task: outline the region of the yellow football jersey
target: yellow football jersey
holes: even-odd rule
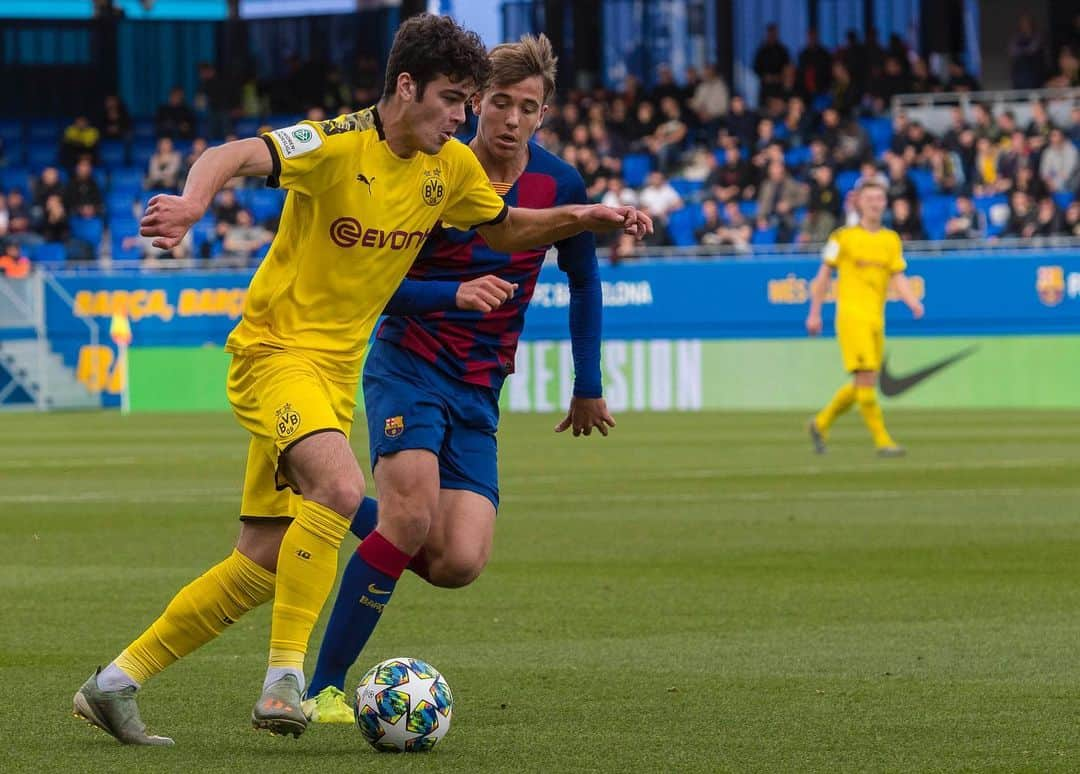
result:
[[[830,235],[823,252],[824,261],[837,270],[838,277],[836,294],[837,320],[856,320],[883,324],[884,311],[889,283],[893,274],[904,271],[906,267],[900,237],[895,231],[882,227],[875,231],[869,231],[859,226],[839,228]]]
[[[250,283],[241,320],[226,342],[226,350],[237,354],[282,349],[304,353],[331,378],[349,380],[358,378],[362,356],[377,318],[403,279],[431,229],[440,220],[463,230],[502,219],[507,210],[472,151],[456,140],[448,141],[436,156],[417,152],[411,159],[395,156],[386,142],[376,108],[371,108],[323,122],[307,121],[263,135],[275,162],[268,185],[288,189],[277,236]]]

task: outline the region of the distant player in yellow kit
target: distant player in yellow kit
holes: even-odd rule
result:
[[[860,182],[856,202],[860,218],[858,225],[838,229],[831,234],[823,252],[823,262],[811,285],[811,300],[805,328],[812,337],[822,332],[821,309],[834,268],[838,275],[836,298],[836,333],[846,370],[853,374],[853,380],[839,389],[828,404],[810,421],[808,430],[816,452],[825,453],[828,433],[835,419],[856,403],[880,456],[902,456],[904,451],[887,432],[876,393],[877,382],[884,351],[884,309],[890,284],[917,320],[924,315],[923,304],[916,298],[904,272],[906,267],[900,237],[896,232],[882,226],[882,217],[887,205],[885,182],[877,177]]]

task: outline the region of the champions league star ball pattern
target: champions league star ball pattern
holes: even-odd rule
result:
[[[356,690],[355,720],[364,738],[378,750],[394,752],[399,751],[413,752],[430,750],[447,732],[450,725],[453,703],[452,691],[439,672],[425,662],[411,658],[394,658],[379,663],[365,674]]]

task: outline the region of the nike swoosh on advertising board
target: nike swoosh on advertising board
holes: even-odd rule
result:
[[[953,364],[975,353],[979,347],[972,346],[921,369],[902,376],[895,376],[888,371],[887,357],[883,362],[879,378],[879,387],[882,394],[888,397],[900,395],[931,376]]]

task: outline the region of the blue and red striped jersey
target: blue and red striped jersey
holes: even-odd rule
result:
[[[533,295],[536,280],[551,244],[519,252],[505,253],[492,250],[475,230],[463,231],[440,225],[435,228],[406,278],[412,280],[465,282],[491,273],[519,286],[513,298],[491,313],[460,310],[440,311],[419,315],[386,317],[378,331],[377,336],[409,350],[458,379],[498,390],[507,376],[514,371],[515,350],[524,326],[525,313]],[[539,208],[588,203],[583,180],[575,168],[531,141],[530,158],[521,176],[511,185],[492,183],[510,207]],[[595,269],[595,242],[589,231],[554,244],[563,271]]]

